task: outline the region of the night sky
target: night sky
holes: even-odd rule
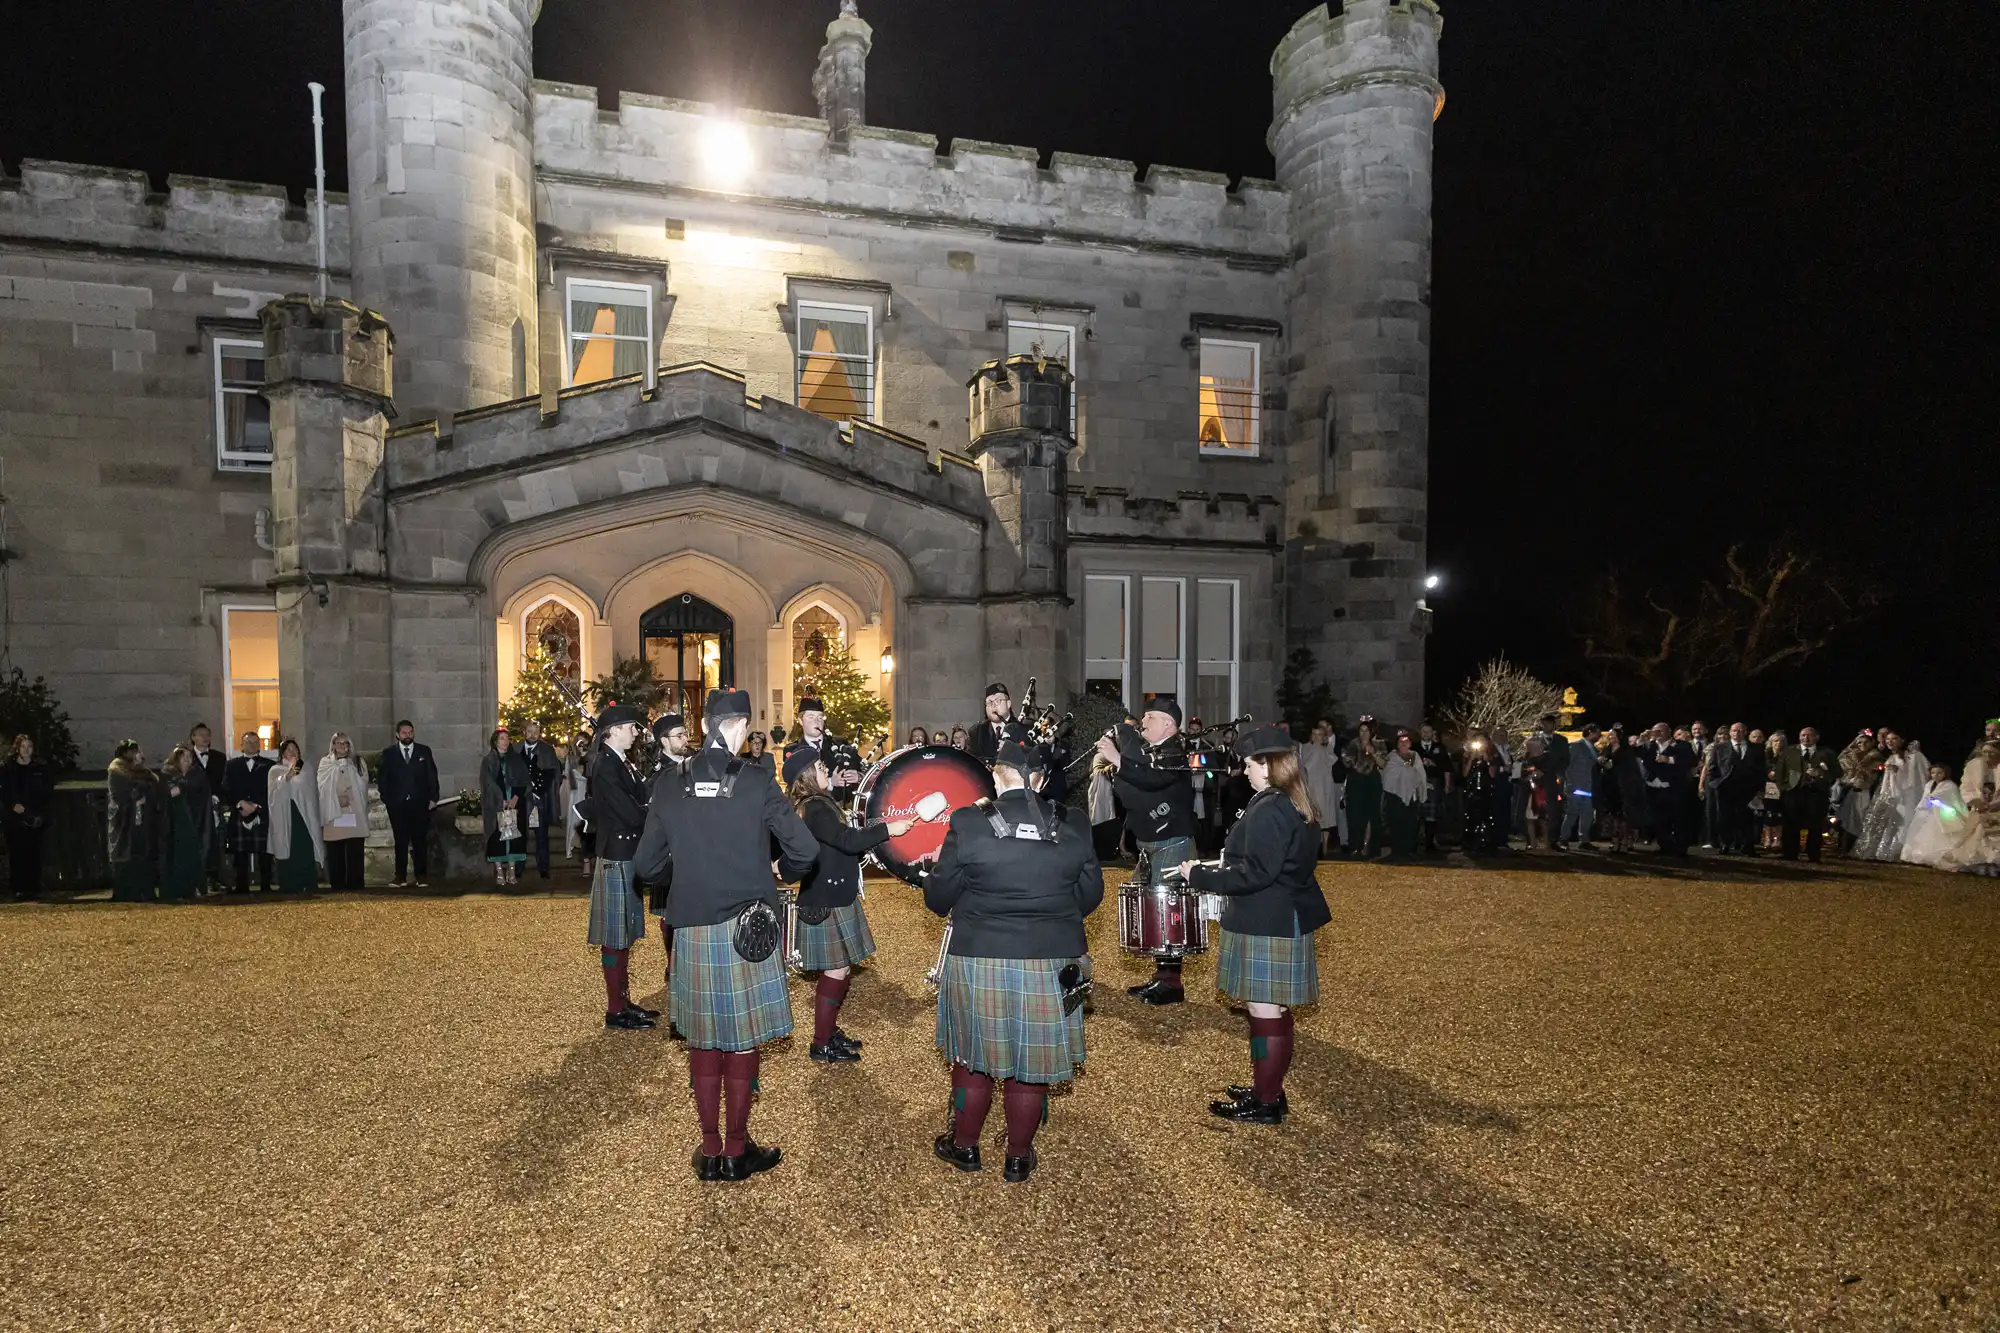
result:
[[[1557,681],[1574,681],[1583,588],[1609,567],[1640,587],[1715,565],[1730,542],[1789,538],[1888,586],[1894,599],[1871,624],[1770,696],[1691,700],[1673,716],[1756,708],[1753,724],[1817,724],[1838,745],[1861,723],[1899,725],[1957,763],[1982,717],[2000,713],[2000,460],[1992,430],[1996,327],[1994,107],[2000,31],[1991,4],[1447,1],[1442,73],[1450,100],[1437,130],[1431,552],[1447,581],[1429,651],[1434,698],[1497,650]],[[869,66],[869,120],[899,128],[1268,177],[1269,53],[1306,3],[862,0],[877,37]],[[330,188],[345,188],[338,0],[211,0],[198,6],[104,1],[16,7],[0,57],[0,162],[13,172],[25,156],[285,183],[301,196],[312,174],[305,80],[331,88]],[[537,30],[537,73],[550,79],[813,114],[809,74],[834,0],[548,0]]]

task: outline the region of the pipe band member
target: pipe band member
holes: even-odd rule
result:
[[[678,782],[683,778],[686,765],[692,762],[695,753],[682,713],[668,710],[654,721],[651,728],[659,761],[659,768],[654,777],[655,790],[670,774],[672,781]],[[667,881],[650,884],[648,904],[650,911],[659,919],[661,939],[664,951],[663,980],[670,988],[673,956],[673,935],[666,916]]]
[[[1178,745],[1165,745],[1178,736],[1183,715],[1174,698],[1160,694],[1147,701],[1137,729],[1147,748],[1122,749],[1111,736],[1099,739],[1096,754],[1115,769],[1114,792],[1126,809],[1126,827],[1148,862],[1148,887],[1166,883],[1173,868],[1193,853],[1193,779]],[[1178,1004],[1185,999],[1181,959],[1159,957],[1153,977],[1126,992],[1149,1005]]]
[[[588,941],[599,948],[606,990],[606,1028],[641,1029],[654,1027],[660,1013],[634,1004],[629,995],[629,951],[646,933],[645,911],[632,863],[646,819],[648,796],[628,756],[645,719],[642,710],[631,706],[613,704],[599,714],[594,725],[595,751],[588,763],[590,789],[580,811],[596,831],[599,856],[591,881]]]
[[[1001,745],[1010,740],[1026,741],[1025,730],[1014,717],[1010,691],[1004,683],[996,682],[989,685],[984,698],[984,719],[967,733],[966,751],[990,767],[996,762]]]
[[[831,735],[826,729],[827,721],[823,701],[806,696],[797,702],[795,735],[782,753],[787,762],[797,753],[805,751],[824,761],[829,773],[831,791],[836,800],[848,800],[862,779],[861,762],[857,748],[848,740]]]
[[[831,795],[830,776],[824,761],[811,749],[799,748],[786,758],[783,774],[793,806],[820,847],[818,861],[799,882],[796,945],[801,970],[820,973],[815,988],[814,1029],[808,1055],[817,1063],[859,1062],[862,1043],[838,1027],[838,1015],[849,988],[852,969],[875,954],[876,946],[859,894],[862,877],[860,856],[909,830],[914,821],[902,819],[856,829],[846,823]]]
[[[1006,742],[993,769],[997,799],[954,811],[938,862],[924,885],[925,903],[933,913],[951,918],[952,935],[939,980],[937,1043],[953,1066],[952,1126],[933,1143],[936,1156],[963,1171],[981,1170],[979,1140],[997,1081],[1003,1083],[1007,1144],[1005,1179],[1012,1184],[1027,1180],[1037,1164],[1032,1141],[1047,1112],[1047,1085],[1070,1079],[1085,1057],[1084,1018],[1079,1003],[1065,1004],[1065,996],[1088,968],[1084,921],[1103,898],[1103,879],[1084,812],[1051,805],[1036,795],[1047,779],[1042,754],[1016,742]]]
[[[1224,894],[1217,984],[1222,991],[1248,1007],[1253,1083],[1228,1088],[1229,1099],[1211,1103],[1211,1113],[1226,1119],[1259,1124],[1281,1124],[1289,1110],[1282,1082],[1290,1063],[1294,1037],[1292,1007],[1318,1000],[1318,975],[1313,933],[1330,920],[1330,911],[1316,879],[1319,820],[1301,774],[1292,738],[1275,727],[1261,727],[1239,738],[1235,745],[1255,794],[1228,836],[1221,869],[1184,862],[1180,871],[1196,892]]]
[[[796,880],[818,856],[818,845],[768,770],[737,757],[750,723],[750,697],[742,690],[716,689],[707,695],[708,736],[703,748],[676,778],[663,771],[654,791],[633,866],[643,880],[656,883],[670,874],[665,917],[674,930],[674,963],[669,991],[671,1019],[686,1041],[702,1140],[691,1158],[695,1173],[702,1181],[737,1181],[779,1165],[782,1153],[750,1140],[748,1126],[763,1044],[794,1031],[784,961],[775,946],[757,960],[738,950],[739,925],[752,925],[760,907],[774,931],[782,907],[772,873],[771,838],[777,839],[781,874]],[[726,1129],[719,1122],[725,1089],[729,1108]]]

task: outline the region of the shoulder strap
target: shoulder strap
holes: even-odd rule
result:
[[[986,816],[996,837],[1004,839],[1012,837],[1011,830],[1004,816],[998,811],[996,803],[992,798],[981,797],[975,804]]]

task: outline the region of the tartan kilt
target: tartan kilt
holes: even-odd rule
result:
[[[1318,978],[1316,952],[1312,935],[1284,937],[1241,934],[1223,929],[1216,984],[1225,994],[1243,1003],[1260,1003],[1290,1006],[1313,1003],[1318,1000]]]
[[[633,880],[631,861],[613,862],[599,860],[593,874],[589,904],[589,943],[604,949],[627,950],[647,933],[645,911]]]
[[[1014,1078],[1027,1083],[1048,1084],[1072,1080],[1086,1053],[1083,1009],[1065,1015],[1058,973],[1071,959],[995,959],[949,955],[940,979],[936,1045],[948,1060],[995,1079]]]
[[[749,963],[736,953],[733,942],[734,920],[700,927],[676,928],[669,993],[671,1018],[690,1048],[743,1052],[792,1034],[793,1024],[784,961],[778,949],[761,963]]]
[[[232,805],[226,817],[224,829],[224,844],[230,853],[262,854],[268,851],[269,813],[265,812],[258,815],[254,826],[245,828],[241,818]]]
[[[867,961],[876,951],[876,944],[862,904],[858,902],[831,909],[831,915],[822,923],[812,924],[801,919],[798,923],[796,944],[801,960],[800,971],[815,972],[852,966]]]

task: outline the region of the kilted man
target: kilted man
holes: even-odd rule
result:
[[[814,751],[800,747],[786,759],[783,775],[793,805],[821,849],[816,864],[800,881],[797,903],[798,922],[795,943],[802,971],[817,972],[814,1029],[808,1056],[818,1063],[858,1062],[862,1044],[838,1027],[838,1014],[850,984],[852,968],[875,954],[875,942],[859,897],[862,854],[911,829],[913,820],[897,820],[857,829],[847,823],[830,795],[830,772]]]
[[[1291,737],[1274,727],[1260,727],[1239,738],[1235,746],[1255,794],[1226,841],[1220,869],[1183,862],[1180,873],[1197,892],[1224,895],[1217,987],[1247,1006],[1254,1082],[1229,1088],[1229,1100],[1211,1102],[1211,1113],[1226,1119],[1261,1124],[1281,1124],[1289,1110],[1282,1082],[1290,1063],[1294,1037],[1293,1006],[1317,1001],[1318,979],[1313,932],[1330,921],[1330,911],[1314,876],[1320,839],[1318,816],[1304,783]]]
[[[258,733],[249,730],[240,737],[241,752],[226,763],[221,793],[225,808],[225,839],[233,857],[235,888],[237,893],[249,893],[252,860],[256,863],[259,889],[272,890],[273,860],[269,853],[268,774],[275,764],[262,753]]]
[[[837,799],[845,799],[862,780],[859,752],[850,741],[827,734],[824,704],[816,698],[806,697],[798,700],[796,716],[798,725],[792,741],[785,747],[784,756],[787,760],[802,749],[810,751],[825,763],[831,780],[830,789]]]
[[[996,762],[1000,747],[1008,740],[1026,740],[1025,729],[1014,717],[1009,689],[1003,682],[989,684],[984,701],[985,718],[968,733],[966,751],[990,766]]]
[[[1102,876],[1085,813],[1050,804],[1036,795],[1046,778],[1042,753],[1011,741],[1003,744],[993,770],[997,799],[955,811],[937,863],[924,886],[929,910],[950,918],[951,937],[939,980],[937,1043],[952,1066],[952,1126],[933,1144],[936,1156],[963,1171],[981,1170],[979,1142],[997,1081],[1002,1083],[1007,1146],[1004,1180],[1015,1184],[1027,1180],[1037,1164],[1032,1142],[1047,1110],[1047,1085],[1070,1079],[1085,1057],[1084,1019],[1075,989],[1088,967],[1084,921],[1104,897]]]
[[[813,863],[819,847],[768,770],[736,757],[749,728],[750,700],[746,691],[718,689],[706,697],[707,742],[676,782],[657,783],[636,858],[636,870],[650,883],[671,875],[666,918],[675,931],[675,958],[669,991],[672,1021],[686,1040],[702,1139],[692,1158],[695,1174],[704,1181],[736,1181],[778,1165],[782,1153],[753,1143],[747,1131],[760,1060],[758,1047],[793,1032],[785,967],[777,945],[780,901],[771,870],[770,839],[777,839],[781,872],[795,879]],[[729,1108],[726,1129],[718,1123],[725,1089]]]
[[[686,765],[693,761],[694,754],[683,715],[668,711],[655,720],[651,728],[658,750],[660,764],[654,778],[655,791],[663,782],[678,783],[682,781]],[[649,909],[659,920],[664,952],[663,976],[669,986],[671,982],[673,936],[666,914],[668,879],[650,884]]]
[[[1146,702],[1137,730],[1146,747],[1122,746],[1110,736],[1098,740],[1096,755],[1116,769],[1114,792],[1127,811],[1127,827],[1145,860],[1149,886],[1164,883],[1174,867],[1193,853],[1193,784],[1183,748],[1177,742],[1181,721],[1179,705],[1169,696],[1156,696]],[[1180,958],[1156,958],[1156,972],[1150,980],[1128,989],[1128,993],[1150,1005],[1176,1004],[1185,1000]]]
[[[591,787],[581,812],[595,830],[599,854],[592,880],[589,914],[589,942],[599,948],[606,989],[606,1028],[641,1029],[654,1027],[658,1012],[635,1005],[629,996],[629,951],[646,933],[646,917],[632,863],[646,819],[647,803],[644,787],[627,756],[645,720],[641,709],[614,703],[599,714],[594,727],[596,753],[590,759]]]

